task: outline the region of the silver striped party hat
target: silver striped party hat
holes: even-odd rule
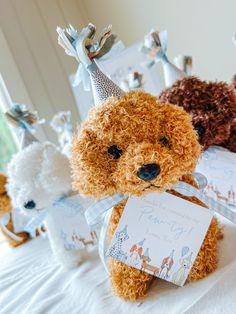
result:
[[[95,105],[96,105],[104,101],[109,97],[114,96],[121,96],[124,92],[100,69],[96,61],[111,50],[115,42],[116,36],[112,33],[111,26],[105,29],[100,37],[97,41],[94,41],[94,37],[96,32],[96,28],[93,24],[89,23],[87,27],[83,28],[80,33],[70,25],[69,29],[63,29],[57,26],[58,38],[58,42],[65,50],[67,54],[74,57],[79,63],[79,65],[75,80],[75,84],[83,83],[85,90],[88,90],[91,83],[94,100]]]
[[[37,112],[31,112],[27,109],[25,105],[14,103],[10,110],[5,113],[6,118],[9,123],[11,125],[19,130],[21,138],[20,141],[20,148],[23,149],[31,144],[35,142],[39,142],[39,141],[32,133],[34,130],[34,125],[44,123],[44,119],[40,119],[38,116]]]
[[[148,59],[146,66],[150,68],[151,67],[158,62],[161,61],[163,68],[166,88],[170,86],[176,81],[185,77],[186,77],[186,74],[169,61],[166,55],[167,45],[167,31],[158,32],[158,31],[153,30],[144,37],[143,45],[140,50],[147,55]]]

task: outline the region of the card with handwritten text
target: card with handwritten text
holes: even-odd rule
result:
[[[108,250],[106,254],[126,264],[183,287],[204,239],[210,224],[214,213],[208,209],[167,193],[157,193],[153,192],[141,197],[130,197],[128,200]]]

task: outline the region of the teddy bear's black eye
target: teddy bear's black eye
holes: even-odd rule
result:
[[[169,146],[169,141],[167,137],[163,136],[165,137],[161,137],[160,139],[160,143],[164,146],[169,147],[170,145]]]
[[[35,208],[36,207],[36,203],[32,200],[29,201],[24,204],[24,206],[25,208],[31,210]]]
[[[195,125],[195,129],[197,132],[199,137],[202,137],[204,135],[205,131],[205,129],[203,125],[199,123]]]
[[[109,147],[108,150],[108,154],[110,155],[115,159],[119,159],[122,153],[122,150],[117,147],[116,145],[113,145]]]
[[[204,110],[205,112],[214,111],[216,108],[214,104],[209,103],[204,106]]]

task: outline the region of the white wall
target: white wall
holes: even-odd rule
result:
[[[33,105],[23,80],[19,72],[18,67],[14,59],[5,37],[1,29],[0,30],[0,48],[1,46],[0,52],[1,56],[0,61],[0,67],[1,71],[0,80],[0,110],[3,110],[4,112],[9,109],[12,104],[13,100],[10,94],[15,95],[16,99],[20,99],[24,100],[24,103],[27,103],[29,110],[35,111],[37,109]],[[47,135],[41,125],[37,127],[37,131],[36,135],[39,140],[44,141],[47,139]],[[17,132],[13,132],[13,135],[15,135],[15,139],[18,139]],[[16,143],[19,144],[19,140],[16,140]],[[4,81],[2,76],[2,75],[4,76]]]
[[[78,112],[69,82],[69,74],[73,73],[77,67],[77,63],[70,57],[65,55],[64,51],[57,43],[56,25],[65,26],[71,23],[80,28],[84,25],[83,16],[83,9],[80,8],[80,2],[75,0],[0,0],[0,28],[6,40],[7,44],[18,70],[18,76],[4,66],[4,59],[8,57],[3,54],[3,49],[0,48],[1,67],[0,71],[6,83],[13,101],[20,102],[32,105],[45,119],[50,119],[58,110],[71,110],[74,122],[79,120]],[[55,133],[48,127],[43,126],[44,132],[49,139],[55,139]],[[27,94],[22,92],[20,85],[25,87]],[[22,82],[18,82],[21,78]]]
[[[160,30],[167,29],[169,34],[168,45],[168,57],[173,60],[176,55],[182,54],[194,56],[194,73],[205,79],[231,80],[231,78],[236,71],[236,48],[233,44],[231,38],[236,31],[236,0],[181,0],[177,1],[173,0],[88,0],[81,0],[87,15],[87,21],[91,21],[100,29],[109,24],[112,24],[114,29],[120,38],[127,44],[141,40],[146,33],[152,28]]]
[[[0,0],[0,26],[6,46],[10,51],[9,58],[3,53],[6,49],[0,46],[0,72],[5,80],[13,101],[29,104],[48,120],[56,111],[67,109],[72,110],[73,122],[79,121],[78,113],[69,83],[68,76],[76,70],[77,64],[73,58],[66,56],[62,48],[57,45],[56,25],[66,26],[70,23],[80,28],[90,21],[94,23],[100,30],[105,26],[111,23],[116,33],[127,45],[140,40],[152,28],[161,29],[167,29],[169,33],[168,55],[170,59],[179,54],[188,54],[194,56],[195,73],[205,79],[229,80],[236,71],[236,48],[233,44],[231,38],[236,31],[235,15],[236,11],[236,0],[230,0],[144,0],[29,0]],[[44,134],[50,139],[55,139],[55,133],[48,127],[43,127]],[[8,65],[12,60],[17,69],[13,70]]]

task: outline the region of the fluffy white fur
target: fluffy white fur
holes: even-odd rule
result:
[[[7,190],[12,200],[13,206],[17,207],[26,213],[32,215],[36,215],[49,208],[55,201],[68,194],[71,190],[71,181],[69,160],[66,156],[57,150],[56,146],[50,143],[43,143],[35,142],[16,154],[12,159],[8,166],[8,179]],[[56,225],[53,218],[57,213],[56,209],[48,212],[46,219],[45,224],[52,249],[57,259],[64,265],[70,268],[78,265],[87,254],[86,249],[79,251],[66,251],[58,234]],[[34,209],[26,209],[24,205],[29,201],[33,201],[36,205]]]

